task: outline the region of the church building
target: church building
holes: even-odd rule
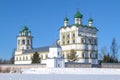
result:
[[[75,62],[84,63],[98,64],[98,54],[97,37],[97,33],[98,29],[95,27],[93,27],[93,19],[91,18],[88,19],[88,25],[84,25],[82,21],[83,16],[80,12],[79,10],[75,13],[74,18],[74,24],[68,24],[69,19],[66,16],[64,19],[64,25],[59,28],[59,40],[55,42],[55,43],[50,46],[46,46],[38,48],[33,48],[32,43],[33,36],[31,36],[31,32],[28,28],[27,26],[23,26],[25,27],[20,31],[18,36],[17,37],[17,47],[15,53],[14,65],[15,64],[31,64],[32,62],[33,53],[38,52],[41,59],[41,64],[45,64],[49,66],[50,67],[54,67],[49,64],[52,64],[57,67],[64,67],[64,64],[62,63],[68,62],[67,57],[69,54],[70,56],[70,51],[73,50],[77,53],[75,54],[78,55],[79,59],[79,60]],[[56,66],[55,64],[56,61]],[[53,62],[55,63],[52,63]]]

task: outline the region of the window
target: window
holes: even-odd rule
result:
[[[18,57],[16,57],[16,61],[18,61]]]
[[[27,42],[28,46],[30,43],[28,39]]]
[[[64,40],[63,43],[64,44],[65,44]]]
[[[63,56],[62,54],[63,58],[65,58],[63,53]]]
[[[58,67],[60,67],[60,64],[58,64]]]
[[[95,38],[95,45],[97,45],[97,40]]]
[[[46,53],[46,58],[47,60],[48,56]]]
[[[22,40],[22,44],[25,44],[25,40]]]
[[[96,52],[95,57],[96,59],[98,56]]]
[[[73,37],[75,37],[75,34],[73,34]]]
[[[29,46],[26,48],[29,49]]]
[[[82,54],[82,58],[84,58],[84,51]]]
[[[83,37],[81,40],[81,43],[84,43]]]
[[[18,40],[18,44],[20,44],[20,40]]]
[[[19,57],[19,60],[21,60],[21,57]]]
[[[67,44],[69,44],[69,40],[68,39]]]
[[[90,58],[92,58],[92,53],[90,53]]]
[[[65,38],[64,34],[62,38],[64,39]]]
[[[69,38],[70,37],[68,33],[67,38]]]
[[[91,39],[89,39],[89,44],[91,44]]]
[[[73,40],[73,43],[75,43],[75,40]]]
[[[28,60],[28,57],[26,55],[26,60]]]

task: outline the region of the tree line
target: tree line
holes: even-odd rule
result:
[[[119,46],[115,38],[113,38],[111,43],[110,50],[111,51],[107,51],[107,48],[105,47],[104,46],[101,50],[100,56],[99,57],[101,58],[101,62],[104,63],[118,63],[119,61],[119,53],[118,55]]]

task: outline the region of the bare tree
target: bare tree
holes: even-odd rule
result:
[[[118,45],[115,38],[113,38],[110,49],[111,51],[111,52],[113,59],[118,60],[118,56],[117,58],[118,54]]]

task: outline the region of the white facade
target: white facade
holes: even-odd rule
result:
[[[62,50],[60,46],[59,46],[57,42],[55,42],[49,49],[48,59],[47,60],[46,67],[53,68],[63,68],[65,65],[64,58],[63,60],[62,54]]]
[[[98,53],[97,38],[97,31],[98,31],[96,27],[92,27],[92,21],[94,21],[90,18],[88,21],[89,25],[87,26],[82,24],[82,17],[83,17],[81,13],[79,12],[77,12],[74,17],[75,21],[75,24],[66,26],[62,26],[60,29],[60,38],[59,42],[62,48],[62,54],[63,54],[65,59],[67,58],[67,55],[71,53],[70,52],[71,50],[75,50],[80,59],[79,60],[78,62],[83,63],[87,63],[98,64]],[[64,60],[66,61],[68,60],[66,60]]]
[[[83,16],[78,10],[74,17],[75,23],[71,25],[68,24],[68,19],[69,18],[65,17],[64,22],[64,26],[62,26],[59,30],[59,40],[56,42],[58,42],[60,46],[57,45],[57,47],[53,46],[53,47],[41,48],[40,49],[32,48],[32,38],[31,33],[26,26],[24,27],[22,31],[20,31],[19,36],[17,38],[17,48],[15,52],[15,64],[31,64],[32,60],[32,57],[34,52],[38,52],[42,60],[41,63],[46,64],[47,64],[48,67],[64,67],[64,60],[67,62],[67,57],[70,53],[71,50],[74,50],[77,54],[79,58],[80,59],[76,62],[85,63],[98,64],[98,54],[97,37],[97,28],[92,26],[93,22],[92,18],[91,17],[88,21],[88,27],[87,25],[83,25],[82,20]],[[64,57],[64,59],[63,58],[61,57]]]

